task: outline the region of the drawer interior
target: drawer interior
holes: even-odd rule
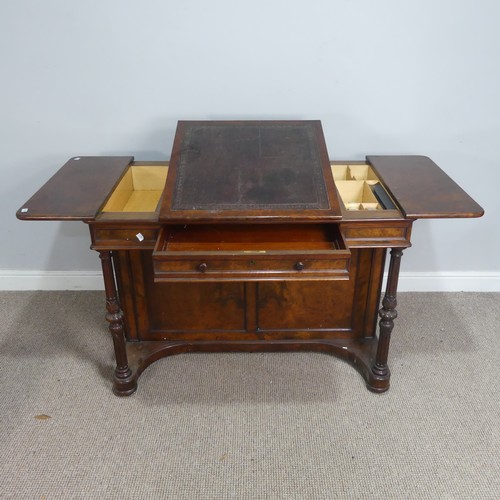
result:
[[[116,187],[101,212],[156,212],[166,181],[168,170],[168,166],[132,165],[128,169]]]
[[[332,172],[339,194],[346,209],[350,211],[379,210],[391,210],[396,209],[396,207],[374,171],[369,164],[332,164]]]
[[[341,250],[345,249],[345,244],[338,231],[338,226],[334,224],[304,224],[300,225],[286,224],[235,225],[228,224],[226,225],[192,225],[164,226],[157,244],[155,251],[168,253],[175,252],[236,252],[262,254],[273,252],[322,251]]]

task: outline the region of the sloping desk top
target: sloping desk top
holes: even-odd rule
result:
[[[320,121],[179,121],[177,129],[169,169],[169,173],[159,216],[161,222],[188,222],[209,220],[214,222],[284,220],[302,221],[307,220],[336,220],[341,218],[341,211],[330,169],[330,164]]]

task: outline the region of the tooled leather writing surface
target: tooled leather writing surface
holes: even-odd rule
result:
[[[282,126],[270,124],[256,125],[201,125],[190,127],[184,138],[181,148],[176,189],[172,206],[174,210],[190,209],[205,210],[218,209],[229,210],[233,208],[244,209],[293,208],[316,209],[329,208],[321,165],[315,146],[314,132],[307,124]]]
[[[168,181],[160,219],[177,218],[183,211],[195,217],[218,211],[218,218],[231,217],[236,213],[257,213],[273,216],[279,213],[289,218],[298,211],[322,212],[321,216],[340,217],[337,200],[331,198],[335,190],[327,184],[326,175],[330,174],[328,156],[320,124],[315,121],[261,121],[221,122],[179,122],[169,172],[172,178]]]

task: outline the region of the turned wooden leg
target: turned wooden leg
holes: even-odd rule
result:
[[[397,248],[391,249],[391,254],[386,292],[382,302],[382,307],[379,312],[380,320],[379,324],[380,330],[378,343],[375,361],[372,368],[372,372],[376,377],[377,383],[369,387],[376,392],[383,392],[389,388],[389,384],[390,372],[387,364],[390,340],[392,331],[394,326],[394,320],[397,316],[396,306],[397,304],[397,289],[401,258],[404,250]]]
[[[132,377],[132,372],[128,364],[124,331],[123,315],[118,299],[110,251],[101,251],[99,254],[101,260],[106,296],[106,307],[107,311],[106,318],[109,324],[109,330],[112,335],[116,360],[116,366],[114,374],[114,380],[113,391],[116,395],[123,396],[127,396],[133,393],[137,387],[137,383]]]

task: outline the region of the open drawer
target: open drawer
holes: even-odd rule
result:
[[[205,225],[167,225],[162,228],[153,254],[155,282],[182,280],[205,281],[257,280],[348,279],[350,253],[336,224],[239,224],[209,224]]]

